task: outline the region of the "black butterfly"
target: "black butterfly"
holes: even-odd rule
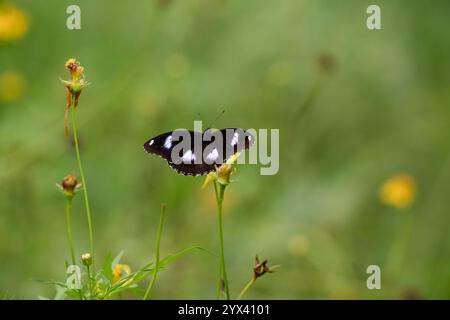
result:
[[[254,136],[250,133],[242,129],[234,128],[227,128],[218,130],[207,129],[204,133],[181,129],[164,133],[148,140],[144,143],[144,148],[146,152],[157,155],[165,159],[170,167],[180,174],[192,176],[199,176],[213,171],[219,166],[227,161],[234,154],[250,147],[254,142]]]

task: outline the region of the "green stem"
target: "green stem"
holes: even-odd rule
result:
[[[256,279],[254,278],[252,278],[246,285],[242,290],[240,294],[238,295],[237,300],[241,300],[242,298],[246,293],[249,289],[254,283]]]
[[[155,271],[154,271],[152,279],[144,295],[143,300],[147,300],[153,288],[156,281],[158,271],[159,267],[160,251],[160,243],[165,217],[165,205],[161,205],[160,219],[157,233],[156,242],[156,258]]]
[[[216,192],[216,196],[218,211],[218,220],[220,251],[220,261],[218,287],[219,285],[218,292],[220,290],[222,285],[221,282],[223,276],[224,287],[225,291],[226,299],[229,300],[230,296],[227,276],[225,264],[224,246],[223,241],[223,236],[222,213],[222,209],[223,205],[224,193],[226,186],[221,184],[214,181],[214,185]]]
[[[71,257],[73,266],[74,265],[76,265],[76,262],[74,250],[74,246],[71,229],[71,217],[70,219],[71,213],[71,206],[72,196],[66,196],[66,223],[67,233],[70,249]]]
[[[222,265],[220,261],[219,262],[219,273],[217,285],[216,294],[216,299],[218,299],[219,300],[221,296],[222,282]],[[217,204],[219,201],[219,196],[218,191],[217,184],[214,180],[213,184],[215,193],[216,200]]]
[[[92,266],[94,269],[94,260],[95,262],[94,253],[93,233],[91,213],[89,204],[87,186],[85,177],[81,161],[77,132],[76,119],[75,95],[72,98],[72,127],[76,152],[76,156],[82,182],[82,184],[87,218],[89,233],[90,253],[92,257]]]
[[[92,284],[92,280],[93,280],[91,276],[90,267],[91,266],[87,265],[88,282],[88,283],[90,295],[90,300],[93,300],[93,295]]]
[[[400,229],[396,235],[396,239],[393,241],[388,255],[385,269],[387,274],[393,279],[397,278],[402,269],[404,262],[404,260],[409,250],[408,246],[410,241],[411,235],[413,229],[415,217],[412,212],[408,209],[406,209],[405,212],[398,213],[399,217],[397,217],[400,221],[396,222],[402,225],[401,226]]]

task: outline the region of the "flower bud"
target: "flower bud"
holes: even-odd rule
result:
[[[77,185],[77,181],[75,176],[71,174],[70,174],[66,176],[65,176],[62,182],[62,186],[64,190],[73,192],[73,191]]]
[[[75,58],[69,58],[65,64],[65,67],[70,71],[71,77],[70,81],[61,80],[71,94],[75,95],[77,100],[82,90],[88,83],[84,79],[84,69]]]
[[[216,167],[216,168],[215,172],[212,172],[207,175],[205,180],[201,188],[204,189],[208,183],[212,181],[216,181],[220,184],[224,186],[227,186],[230,182],[230,177],[232,173],[234,168],[233,166],[237,160],[240,155],[240,152],[236,152],[238,153],[233,154],[226,162],[219,167]]]
[[[231,164],[225,163],[217,169],[217,182],[221,184],[226,186],[227,185],[230,183],[230,178],[231,174],[233,171],[233,167]]]
[[[255,264],[253,270],[254,275],[253,275],[255,280],[260,277],[264,275],[266,273],[272,273],[273,271],[272,269],[267,266],[268,260],[264,260],[263,262],[260,262],[258,257],[256,254],[255,259]]]
[[[63,179],[61,183],[60,187],[62,191],[66,196],[71,197],[75,194],[76,190],[80,187],[80,185],[77,180],[75,175],[71,174],[67,174]]]
[[[82,254],[81,258],[82,264],[86,266],[90,266],[92,263],[92,255],[89,253],[84,253],[86,254]]]

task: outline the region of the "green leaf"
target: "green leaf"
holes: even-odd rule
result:
[[[114,296],[123,291],[128,289],[133,291],[140,290],[138,286],[139,282],[143,280],[154,273],[155,269],[150,267],[155,264],[153,262],[149,262],[137,271],[131,273],[112,285],[107,291],[104,297],[104,299]],[[160,261],[159,265],[158,270],[164,270],[166,266],[176,259],[181,257],[195,250],[200,250],[211,254],[215,256],[215,254],[206,249],[197,246],[193,246],[182,250],[174,254],[167,256]],[[121,254],[117,257],[121,256],[122,252]]]
[[[215,256],[217,255],[208,250],[198,246],[194,246],[185,249],[179,252],[168,256],[161,260],[160,259],[159,266],[160,267],[165,266],[174,260],[192,251],[196,250],[200,250],[211,254]]]
[[[112,266],[113,262],[112,258],[111,253],[108,253],[107,257],[105,259],[103,266],[103,274],[111,283],[113,279],[113,275]]]
[[[123,255],[124,251],[122,250],[114,259],[112,262],[112,269],[114,269],[114,268],[120,261]]]
[[[55,286],[56,290],[56,293],[54,297],[54,300],[64,300],[66,297],[65,292],[66,290],[67,289],[59,286]]]
[[[67,287],[66,284],[66,283],[58,281],[50,280],[34,279],[33,280],[33,281],[49,285],[53,285],[65,288]]]
[[[75,289],[70,289],[72,290],[67,290],[63,293],[70,298],[74,299],[75,300],[80,300],[80,291]]]

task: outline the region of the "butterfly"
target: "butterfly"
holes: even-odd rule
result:
[[[179,129],[161,134],[148,140],[144,144],[144,150],[148,153],[156,155],[161,157],[167,161],[168,165],[178,173],[187,176],[200,176],[211,172],[224,163],[232,156],[241,151],[250,148],[253,144],[255,140],[254,136],[249,132],[238,128],[226,128],[219,130],[207,129],[203,133],[184,129]]]

